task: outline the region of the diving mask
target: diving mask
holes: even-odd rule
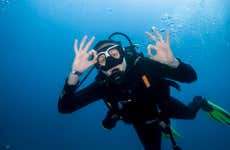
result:
[[[115,44],[111,43],[111,44],[101,49],[97,50],[98,51],[97,56],[97,60],[96,67],[101,70],[106,71],[107,71],[112,68],[122,63],[123,61],[124,56],[122,48],[119,44]]]

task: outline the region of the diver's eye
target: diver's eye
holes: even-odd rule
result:
[[[106,57],[103,53],[102,55],[98,56],[97,60],[99,65],[105,66],[106,62]]]
[[[120,58],[120,54],[118,50],[116,49],[111,49],[109,52],[110,56],[115,57],[113,58],[119,59]]]

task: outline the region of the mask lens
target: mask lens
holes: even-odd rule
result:
[[[114,48],[110,50],[108,51],[110,52],[108,52],[110,56],[111,56],[116,59],[119,59],[120,58],[120,54],[118,50]]]
[[[120,58],[120,54],[118,49],[116,48],[119,48],[119,45],[113,45],[107,48],[106,49],[106,50],[99,53],[98,53],[97,57],[97,61],[99,65],[104,66],[105,66],[106,62],[106,58],[110,56],[116,59],[119,59]]]
[[[103,48],[98,50],[97,59],[97,63],[96,65],[98,69],[106,71],[115,66],[121,64],[123,60],[122,49],[120,45],[119,44],[115,45],[116,44],[112,45],[109,45]]]
[[[97,56],[97,61],[99,65],[104,66],[105,66],[106,62],[106,58],[105,54],[101,54]]]

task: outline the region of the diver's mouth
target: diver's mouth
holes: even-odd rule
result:
[[[109,75],[110,75],[119,71],[120,71],[121,64],[116,66],[115,66],[107,71]]]
[[[118,68],[116,68],[112,70],[112,72],[111,76],[114,76],[114,80],[119,80],[121,78],[120,75],[118,75],[120,71]]]

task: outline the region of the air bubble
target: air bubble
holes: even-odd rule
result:
[[[3,11],[9,4],[9,0],[0,0],[0,11]]]
[[[167,13],[165,13],[161,18],[162,21],[167,21],[172,19],[174,17],[171,16]]]
[[[166,30],[167,29],[163,28],[161,29],[160,30],[161,34],[162,33],[166,31]]]
[[[8,0],[7,0],[0,0],[0,6],[4,6],[10,3],[9,2]]]

